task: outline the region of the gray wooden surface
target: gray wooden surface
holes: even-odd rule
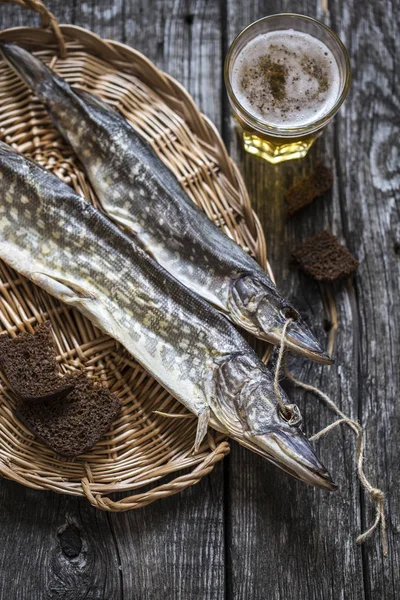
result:
[[[290,251],[306,237],[326,227],[335,233],[362,262],[355,280],[333,287],[340,321],[335,350],[336,365],[326,368],[297,359],[292,364],[297,375],[327,391],[344,411],[361,421],[367,432],[366,470],[372,481],[387,491],[389,557],[383,561],[377,536],[360,549],[354,542],[357,532],[373,519],[373,510],[355,478],[354,441],[350,432],[338,429],[318,443],[320,454],[341,487],[335,495],[319,491],[296,482],[248,451],[234,445],[228,459],[200,484],[178,495],[140,510],[122,514],[98,513],[84,500],[26,489],[4,480],[0,484],[0,598],[6,600],[262,600],[386,600],[400,598],[399,530],[400,526],[399,462],[400,436],[399,426],[400,232],[399,102],[398,97],[399,5],[392,0],[365,3],[361,0],[284,1],[228,0],[106,0],[68,1],[50,0],[46,3],[60,20],[89,28],[100,35],[131,44],[184,84],[207,115],[217,124],[234,158],[240,162],[255,207],[266,231],[270,259],[281,290],[294,297],[321,339],[327,339],[329,323],[319,286],[290,267]],[[222,75],[223,58],[232,39],[245,25],[262,16],[286,11],[310,14],[333,26],[350,51],[354,79],[350,94],[337,119],[305,160],[275,167],[243,154],[232,129]],[[334,170],[333,193],[286,224],[283,190],[308,172],[318,157]],[[334,419],[314,398],[288,386],[292,399],[300,405],[309,434]],[[18,8],[0,6],[0,28],[37,23],[36,17]]]

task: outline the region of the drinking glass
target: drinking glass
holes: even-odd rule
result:
[[[315,19],[307,16],[289,13],[283,13],[262,18],[246,27],[235,39],[231,45],[225,61],[225,82],[233,115],[237,122],[242,136],[245,150],[250,153],[261,157],[272,163],[278,163],[282,161],[301,158],[305,156],[315,140],[335,115],[345,99],[349,89],[350,81],[350,66],[348,54],[343,44],[337,35],[327,26]],[[337,97],[333,105],[325,115],[303,125],[272,125],[250,113],[241,103],[232,88],[232,73],[236,59],[245,46],[257,36],[270,32],[290,29],[311,35],[326,45],[336,60],[339,72],[339,89]]]

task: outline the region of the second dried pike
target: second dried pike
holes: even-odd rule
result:
[[[57,177],[0,142],[0,257],[17,271],[67,304],[76,308],[102,330],[120,342],[136,358],[138,362],[199,419],[195,447],[199,447],[209,424],[256,452],[296,477],[311,484],[331,490],[335,487],[330,477],[315,455],[309,442],[301,430],[301,417],[297,407],[288,405],[286,418],[281,414],[275,394],[272,375],[231,323],[218,312],[174,279],[114,224]]]
[[[131,232],[142,247],[173,276],[230,318],[235,323],[260,338],[273,343],[280,341],[284,324],[289,316],[292,320],[287,332],[287,347],[308,358],[326,363],[332,363],[298,313],[280,294],[263,269],[235,243],[212,223],[203,212],[196,207],[170,171],[151,148],[136,132],[123,117],[101,100],[87,92],[71,87],[29,52],[13,44],[4,44],[2,51],[8,62],[45,104],[56,126],[78,155],[97,194],[104,210],[110,218]]]

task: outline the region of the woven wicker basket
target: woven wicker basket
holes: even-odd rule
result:
[[[106,437],[87,454],[72,460],[62,459],[35,439],[13,414],[14,396],[4,380],[0,391],[0,475],[30,487],[86,497],[93,506],[105,510],[122,511],[143,506],[156,500],[176,493],[200,480],[229,452],[229,446],[223,437],[211,431],[196,457],[190,454],[196,427],[196,421],[112,339],[103,334],[77,312],[57,301],[0,262],[0,318],[2,330],[13,336],[22,331],[31,331],[38,322],[50,319],[55,333],[60,366],[63,372],[84,369],[117,393],[123,405],[122,414]],[[44,29],[16,28],[0,32],[0,41],[13,41],[33,51],[70,82],[90,90],[117,107],[150,142],[156,151],[176,175],[194,201],[220,226],[267,268],[265,240],[259,223],[252,210],[243,181],[213,124],[200,113],[193,100],[178,82],[159,70],[141,54],[122,44],[102,39],[88,31],[74,26],[60,25],[39,0],[16,0],[20,5],[40,13]],[[97,206],[96,197],[71,149],[65,145],[39,102],[4,62],[0,62],[0,138],[52,171]],[[134,491],[136,493],[117,501],[108,498],[109,493]],[[155,414],[155,410],[181,414],[184,418],[168,418]],[[187,473],[177,475],[184,468]]]

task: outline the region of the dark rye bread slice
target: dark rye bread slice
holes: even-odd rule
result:
[[[84,373],[64,376],[73,387],[73,391],[67,397],[55,402],[49,401],[34,404],[21,401],[17,407],[16,412],[20,419],[32,432],[36,437],[58,454],[67,457],[73,457],[86,452],[107,432],[114,420],[120,412],[121,406],[119,399],[107,389],[87,378]]]
[[[292,254],[298,267],[313,278],[319,281],[332,281],[349,276],[355,272],[359,263],[349,251],[342,245],[339,242],[335,236],[327,231],[323,231],[312,237],[309,238],[298,247]]]
[[[304,207],[310,204],[316,198],[323,195],[332,187],[333,179],[332,171],[326,167],[321,163],[317,163],[312,173],[307,177],[292,186],[286,193],[286,197],[288,205],[287,219],[291,217]]]
[[[46,400],[55,400],[66,396],[72,389],[71,382],[66,380],[59,372],[50,321],[46,321],[38,326],[33,334],[23,333],[15,338],[10,338],[6,336],[0,336],[0,366],[13,389],[23,400],[34,402]]]

